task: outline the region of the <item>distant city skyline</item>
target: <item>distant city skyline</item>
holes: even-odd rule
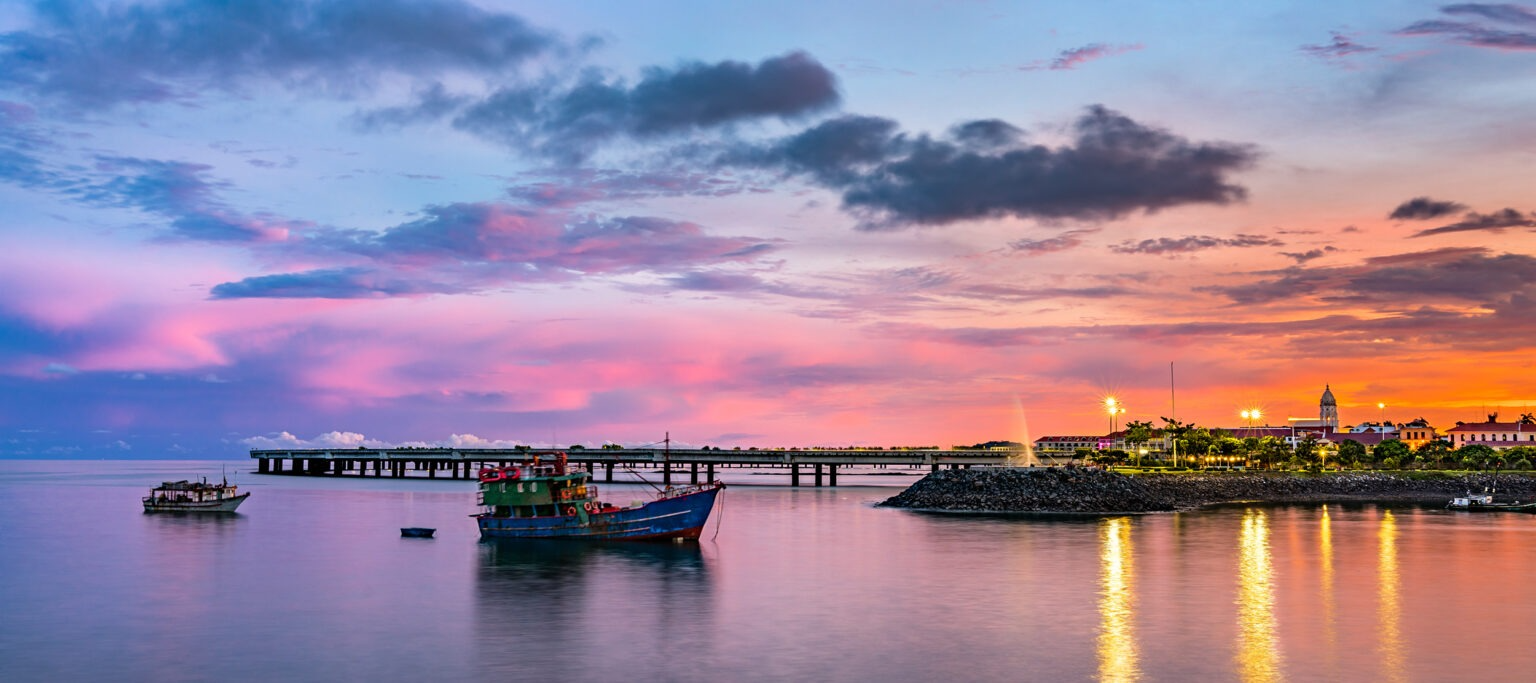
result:
[[[1176,364],[1177,417],[1204,425],[1241,424],[1240,411],[1259,408],[1271,421],[1301,414],[1331,384],[1344,422],[1424,417],[1437,425],[1529,410],[1535,290],[1536,5],[1417,2],[1210,4],[1186,3],[560,3],[433,1],[104,2],[65,0],[0,6],[0,457],[229,457],[267,444],[636,444],[662,440],[716,446],[953,444],[1105,430],[1104,396],[1122,401],[1117,423],[1171,416],[1168,363]]]

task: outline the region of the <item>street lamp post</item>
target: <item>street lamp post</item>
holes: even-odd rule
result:
[[[1117,431],[1117,420],[1118,416],[1125,413],[1125,408],[1113,397],[1107,397],[1104,401],[1105,410],[1109,417],[1111,426],[1110,435]]]
[[[1254,426],[1254,423],[1262,417],[1262,412],[1256,408],[1254,409],[1247,409],[1240,412],[1241,417],[1246,421],[1247,425],[1251,430]]]
[[[1379,416],[1379,422],[1382,428],[1381,432],[1384,431],[1385,423],[1384,418],[1384,414],[1385,402],[1378,402]]]

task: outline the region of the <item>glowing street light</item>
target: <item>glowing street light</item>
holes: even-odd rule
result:
[[[1385,425],[1384,418],[1384,414],[1385,402],[1378,402],[1379,416],[1379,420],[1384,428]]]
[[[1111,427],[1110,433],[1112,434],[1117,431],[1117,420],[1118,416],[1125,413],[1125,408],[1112,396],[1104,399],[1104,406],[1107,414],[1109,415]]]
[[[1250,429],[1253,427],[1255,422],[1262,418],[1262,412],[1256,408],[1253,409],[1243,410],[1239,413],[1243,419],[1247,421],[1247,424]]]

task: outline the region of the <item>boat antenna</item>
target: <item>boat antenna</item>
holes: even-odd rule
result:
[[[644,477],[642,473],[629,464],[620,462],[620,464],[624,469],[632,474],[640,481],[659,493],[663,492],[663,489]],[[669,466],[670,458],[670,434],[667,432],[663,442],[654,442],[638,446],[638,448],[651,448],[660,443],[664,445],[664,462]]]

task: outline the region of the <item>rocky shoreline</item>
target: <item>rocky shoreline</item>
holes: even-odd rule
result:
[[[1450,498],[1471,491],[1496,490],[1499,500],[1536,501],[1536,477],[1528,473],[1470,474],[1351,472],[1314,474],[1282,472],[1250,473],[1166,473],[1126,475],[1093,468],[981,468],[966,470],[943,470],[929,474],[880,506],[939,511],[986,513],[1063,513],[1092,514],[1168,512],[1234,502],[1331,502],[1406,501],[1442,504]]]

